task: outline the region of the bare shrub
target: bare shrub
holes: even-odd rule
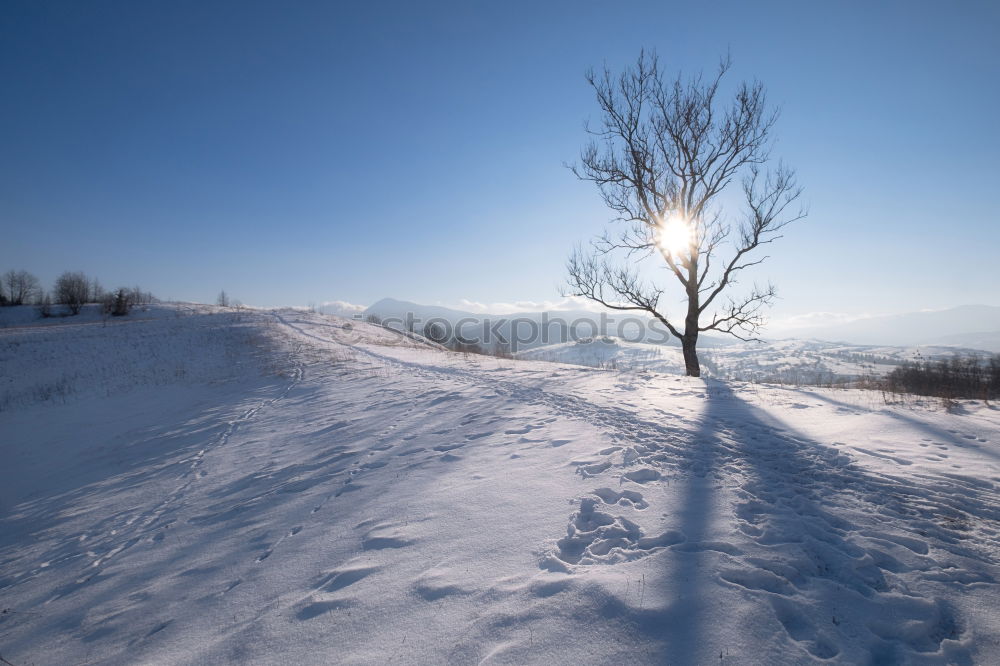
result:
[[[39,316],[43,318],[47,318],[52,316],[52,299],[48,292],[44,292],[39,299],[37,306]]]
[[[133,299],[134,295],[132,290],[125,288],[119,288],[104,295],[103,302],[103,310],[105,314],[118,317],[127,315],[135,303]]]
[[[87,302],[92,286],[83,272],[65,272],[56,279],[54,290],[56,302],[67,306],[73,316],[79,313],[83,304]]]

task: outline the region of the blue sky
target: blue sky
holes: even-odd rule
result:
[[[583,72],[604,62],[616,69],[634,60],[641,47],[655,48],[667,70],[711,70],[728,48],[736,61],[732,79],[758,77],[782,111],[775,154],[797,169],[811,212],[807,221],[791,228],[752,277],[775,282],[780,292],[775,318],[818,311],[854,314],[896,312],[969,303],[1000,305],[1000,226],[994,197],[1000,177],[997,109],[1000,104],[1000,5],[994,2],[901,3],[650,3],[10,2],[0,5],[0,270],[27,268],[49,285],[63,269],[84,270],[108,285],[139,284],[163,298],[212,301],[221,287],[251,305],[303,304],[338,299],[367,305],[383,296],[440,304],[558,300],[565,258],[573,246],[600,232],[609,218],[591,184],[576,181],[562,163],[574,161],[586,139],[582,123],[596,112]]]

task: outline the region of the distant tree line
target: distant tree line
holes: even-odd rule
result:
[[[0,275],[0,306],[11,306],[34,305],[42,317],[78,315],[85,304],[91,303],[100,304],[104,314],[112,316],[126,316],[133,306],[151,303],[157,300],[153,295],[137,286],[105,290],[97,279],[78,271],[66,271],[58,277],[50,291],[45,291],[37,277],[25,270],[10,270]]]
[[[920,362],[905,362],[884,377],[884,389],[898,393],[908,393],[943,398],[947,400],[963,398],[988,400],[1000,397],[1000,354],[984,357],[969,353],[935,361],[927,360]]]
[[[443,326],[433,322],[428,322],[423,328],[421,333],[424,337],[453,351],[465,354],[477,354],[509,359],[513,357],[510,342],[496,341],[491,345],[485,345],[473,340],[468,340],[456,332],[449,335]],[[410,331],[416,333],[411,324]]]
[[[406,321],[405,330],[412,334],[416,334],[456,352],[467,354],[476,354],[508,359],[513,358],[510,342],[497,341],[491,345],[482,344],[476,341],[467,339],[456,332],[449,333],[443,326],[435,322],[428,322],[418,331],[413,321]],[[363,318],[366,323],[394,330],[402,330],[389,324],[376,314],[370,313]]]
[[[843,351],[835,351],[830,353],[830,355],[843,360],[861,365],[867,364],[872,365],[888,365],[893,366],[900,365],[906,361],[900,359],[888,356],[871,353],[866,353]]]

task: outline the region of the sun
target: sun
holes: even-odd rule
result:
[[[672,215],[659,226],[657,233],[657,245],[665,252],[675,257],[690,253],[695,241],[693,225],[680,215]]]

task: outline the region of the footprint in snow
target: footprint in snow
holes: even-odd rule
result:
[[[371,530],[363,537],[362,542],[363,551],[401,548],[414,544],[415,540],[411,538],[404,532],[398,528],[386,526],[387,527],[379,527]]]
[[[321,575],[314,586],[314,590],[325,592],[333,592],[343,589],[356,583],[379,571],[380,567],[362,566],[354,566],[331,570]]]
[[[572,518],[567,527],[567,535],[558,541],[553,552],[542,559],[539,567],[551,571],[569,572],[568,565],[610,564],[638,559],[669,546],[683,542],[686,538],[678,531],[667,531],[655,537],[646,536],[639,525],[621,516],[616,516],[597,510],[597,499],[587,497],[580,500],[580,509]]]
[[[791,640],[797,642],[813,656],[819,659],[831,659],[839,654],[839,649],[800,612],[795,606],[780,598],[771,598],[771,603],[777,618]]]
[[[643,484],[660,479],[662,475],[656,470],[649,468],[643,468],[624,473],[623,477],[634,482]]]
[[[463,443],[457,443],[453,444],[446,444],[440,445],[433,447],[433,450],[440,452],[445,452],[457,449],[466,445]]]
[[[462,596],[472,594],[474,590],[461,584],[450,571],[433,569],[423,573],[411,586],[415,593],[426,601],[435,601],[450,596]]]
[[[300,604],[296,614],[296,618],[303,621],[309,620],[317,617],[353,606],[354,602],[350,600],[343,600],[339,599],[326,601],[317,601],[313,597],[309,597],[306,601]]]
[[[650,505],[643,498],[642,494],[638,492],[629,490],[624,490],[620,492],[607,488],[598,488],[591,492],[602,499],[603,503],[611,505],[616,504],[624,506],[629,506],[641,510],[646,508]]]
[[[437,405],[447,401],[456,400],[461,398],[461,394],[453,392],[436,398],[428,402],[427,405],[428,407]]]
[[[578,468],[578,473],[585,478],[596,476],[610,468],[613,464],[609,461],[599,462],[601,463],[589,464],[581,464]]]
[[[542,426],[529,424],[519,428],[511,428],[504,431],[504,434],[512,435],[513,434],[526,434],[532,430],[533,430],[538,428]]]

